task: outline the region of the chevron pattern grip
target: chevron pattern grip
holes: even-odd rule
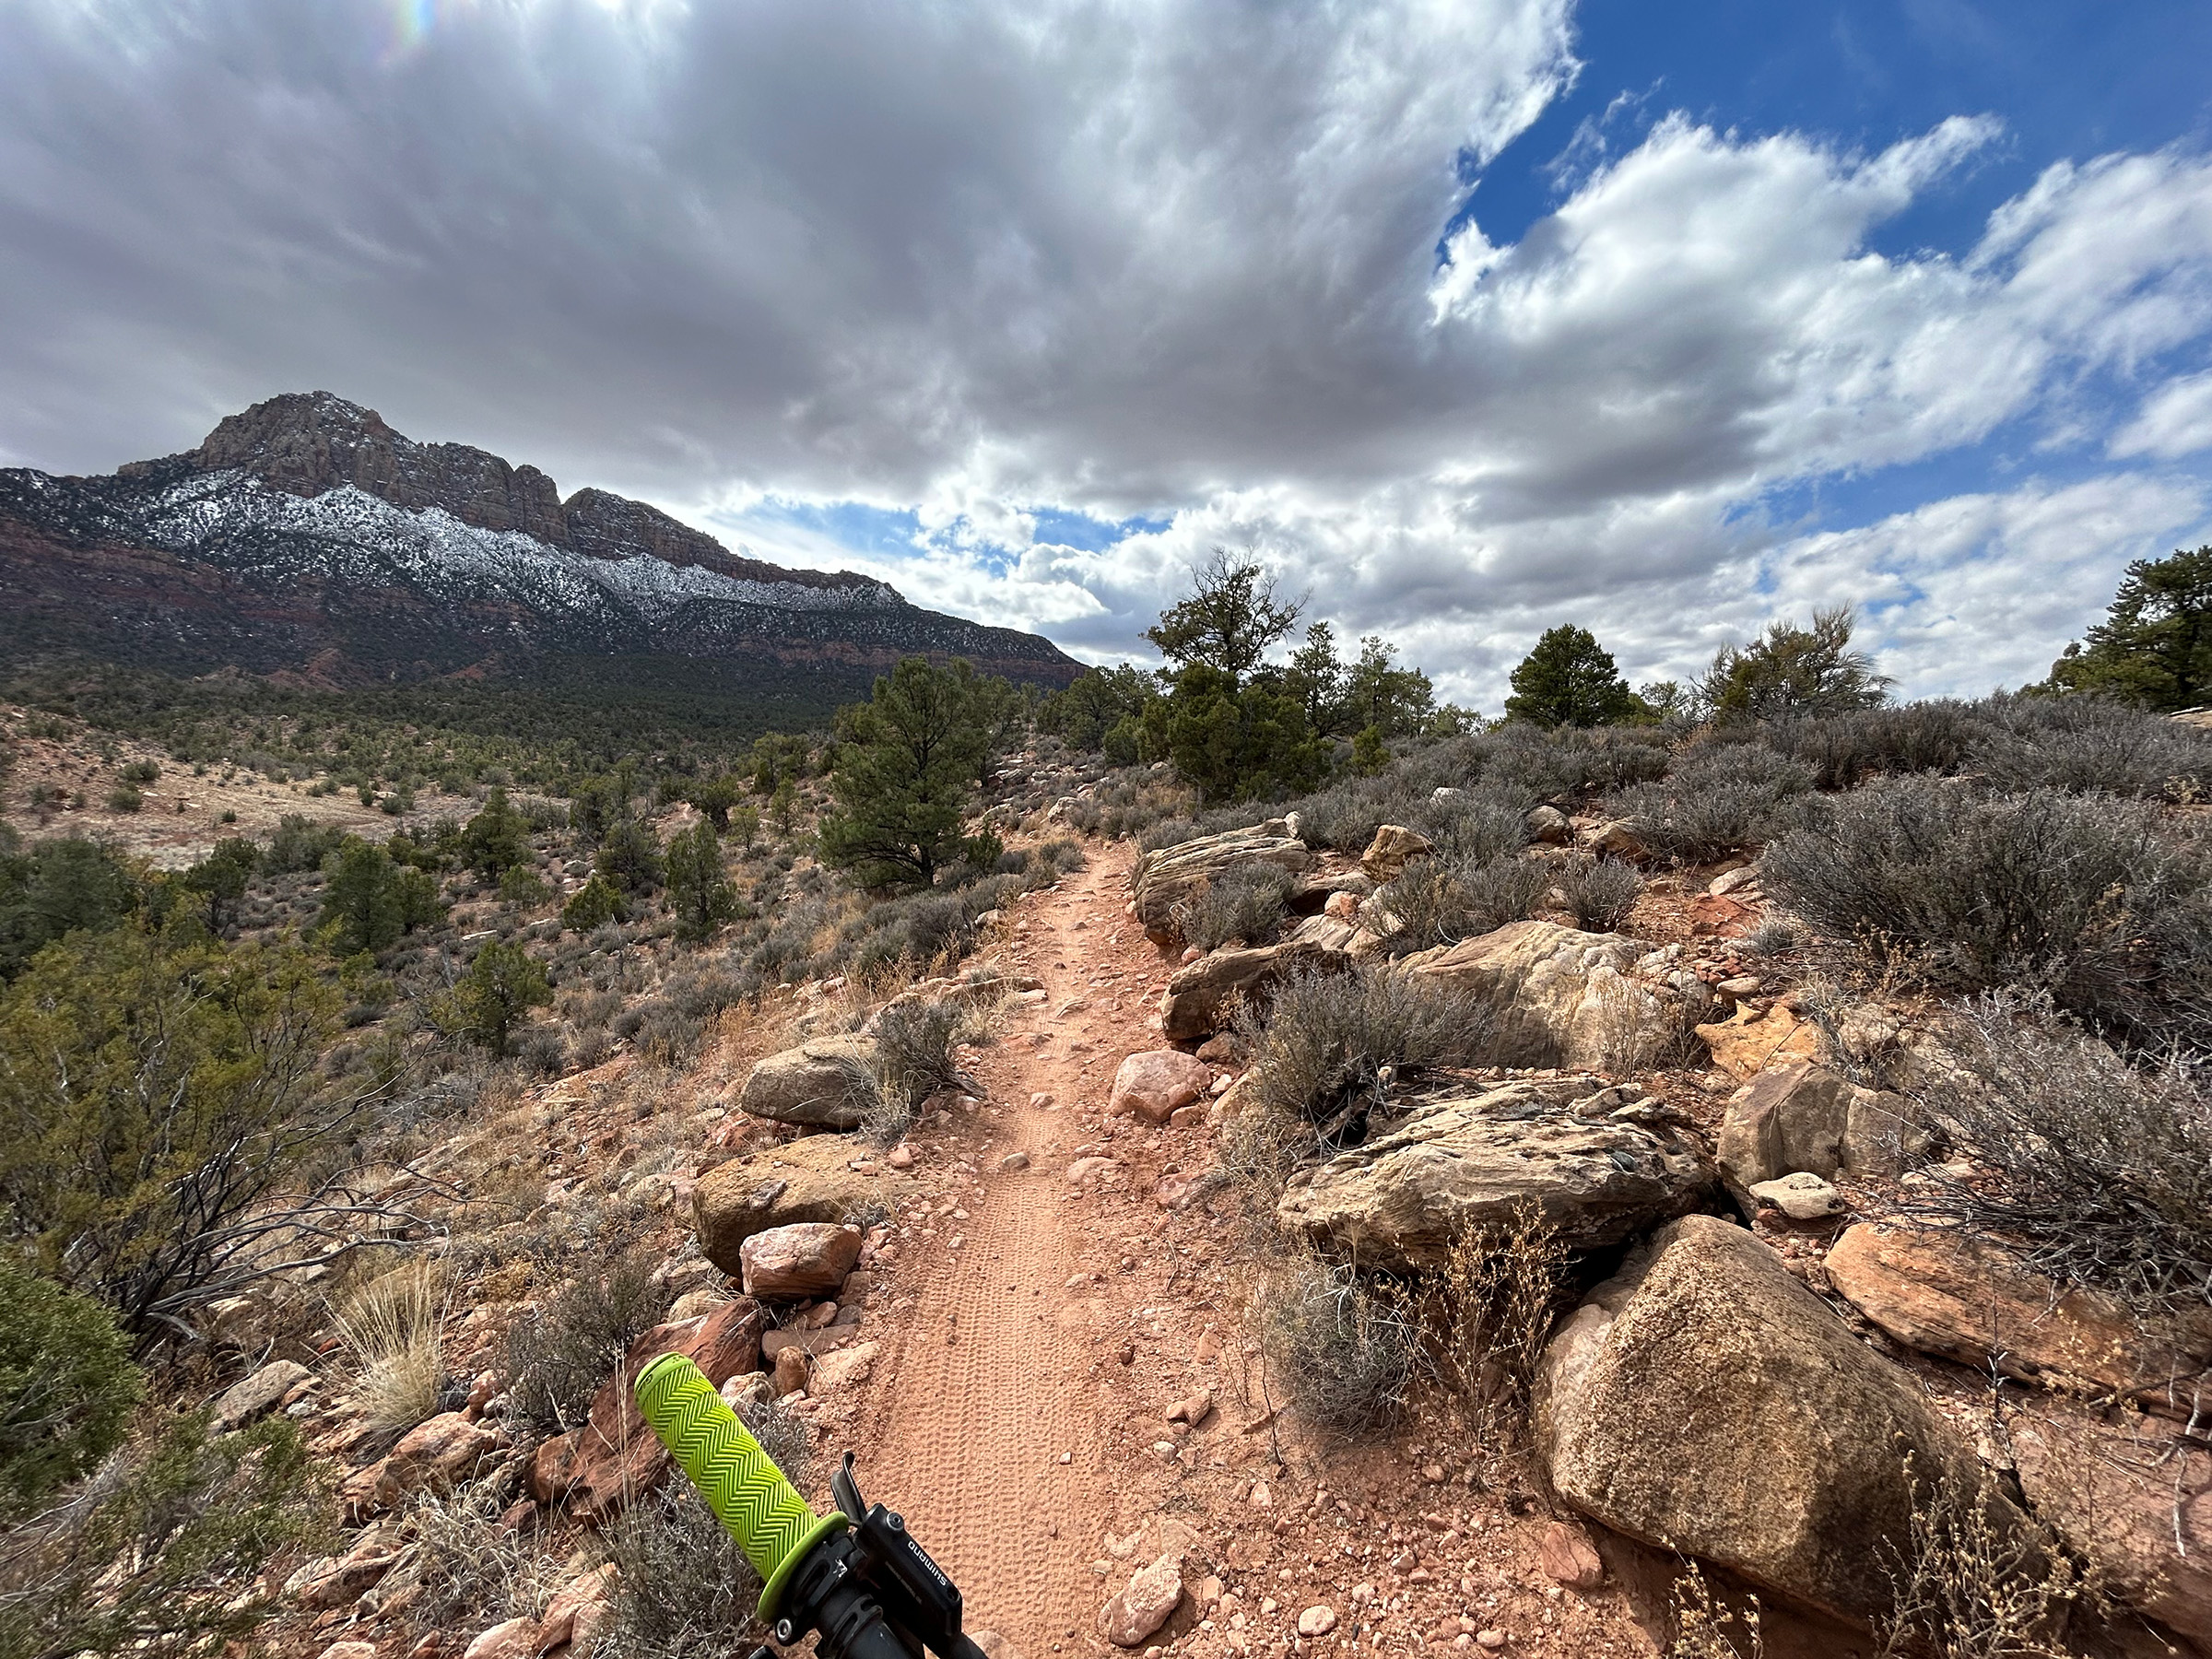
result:
[[[656,1359],[640,1374],[634,1388],[642,1416],[766,1582],[816,1524],[816,1518],[801,1497],[699,1369],[687,1358],[670,1353]]]

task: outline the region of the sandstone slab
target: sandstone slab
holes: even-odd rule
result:
[[[1683,993],[1670,982],[1643,974],[1639,967],[1651,954],[1643,944],[1621,934],[1591,934],[1548,922],[1531,920],[1406,958],[1402,971],[1477,995],[1499,1010],[1500,1029],[1491,1053],[1498,1065],[1597,1070],[1632,1066],[1679,1021]]]
[[[241,1428],[276,1408],[294,1387],[312,1378],[306,1367],[290,1360],[277,1360],[268,1363],[224,1392],[216,1401],[212,1411],[216,1426],[224,1430]]]
[[[445,1491],[471,1477],[499,1448],[495,1435],[474,1423],[462,1412],[450,1412],[432,1417],[407,1432],[394,1448],[385,1462],[383,1477],[378,1482],[377,1497],[388,1506],[403,1496],[417,1491]]]
[[[1401,825],[1385,824],[1379,827],[1360,859],[1362,872],[1375,882],[1383,883],[1395,879],[1412,861],[1431,855],[1434,844],[1426,837]]]
[[[1888,1608],[1893,1586],[1883,1564],[1908,1545],[1917,1475],[1981,1501],[2002,1537],[2020,1527],[2018,1512],[1984,1482],[1971,1451],[1902,1371],[1853,1337],[1830,1310],[1788,1272],[1776,1253],[1740,1228],[1709,1216],[1689,1216],[1666,1226],[1565,1321],[1542,1357],[1535,1399],[1535,1440],[1556,1491],[1571,1506],[1614,1531],[1724,1567],[1766,1590],[1849,1620],[1868,1621]]]
[[[1706,1041],[1714,1064],[1740,1082],[1749,1082],[1770,1066],[1794,1067],[1817,1060],[1820,1052],[1820,1035],[1818,1027],[1799,1019],[1777,1003],[1761,1011],[1745,1003],[1728,1019],[1696,1026],[1696,1034]]]
[[[1216,877],[1235,864],[1257,861],[1272,864],[1295,875],[1303,874],[1312,864],[1312,855],[1294,833],[1286,818],[1274,818],[1251,827],[1226,831],[1140,855],[1134,873],[1132,912],[1156,944],[1170,945],[1182,937],[1176,910],[1202,896]]]
[[[2187,1413],[2199,1394],[2212,1394],[2212,1315],[2159,1319],[2140,1317],[2112,1298],[2059,1285],[2022,1267],[1999,1246],[1954,1231],[1860,1224],[1847,1230],[1827,1254],[1825,1265],[1831,1287],[1871,1322],[1903,1345],[1983,1371],[1993,1365],[2006,1375],[2041,1384],[2125,1398],[2154,1411]]]
[[[1176,971],[1162,994],[1161,1018],[1164,1035],[1171,1041],[1193,1041],[1220,1032],[1240,1006],[1266,1003],[1277,986],[1293,972],[1339,970],[1351,965],[1349,947],[1356,929],[1345,923],[1326,916],[1308,919],[1280,942],[1268,946],[1215,950]]]
[[[1460,1233],[1505,1230],[1522,1206],[1531,1206],[1571,1251],[1608,1247],[1700,1206],[1713,1195],[1712,1172],[1694,1143],[1667,1126],[1579,1112],[1608,1093],[1601,1079],[1583,1077],[1547,1082],[1516,1081],[1469,1094],[1448,1094],[1421,1101],[1369,1142],[1295,1172],[1277,1204],[1277,1219],[1288,1230],[1367,1268],[1416,1270],[1441,1265]]]

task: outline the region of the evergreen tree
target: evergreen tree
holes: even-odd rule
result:
[[[206,858],[186,869],[182,878],[185,888],[206,898],[207,924],[211,932],[222,934],[234,925],[250,880],[260,865],[260,851],[253,841],[234,837],[219,841]]]
[[[497,881],[508,869],[525,861],[530,853],[528,826],[512,807],[503,787],[492,787],[482,808],[464,825],[457,851],[461,859],[488,881]]]
[[[1326,620],[1316,620],[1307,627],[1303,644],[1290,656],[1285,674],[1285,688],[1299,700],[1308,724],[1314,732],[1325,734],[1336,732],[1342,723],[1346,671],[1335,652],[1333,631]]]
[[[2051,672],[2050,684],[2056,690],[2108,694],[2157,711],[2174,711],[2212,701],[2212,545],[2156,560],[2140,559],[2129,564],[2104,619],[2088,629],[2085,642],[2070,643]]]
[[[660,847],[650,829],[624,811],[623,815],[608,825],[594,858],[594,871],[624,894],[648,893],[658,888],[664,877]]]
[[[1131,717],[1140,717],[1145,707],[1159,694],[1156,677],[1149,671],[1125,663],[1115,667],[1087,670],[1064,689],[1053,693],[1044,700],[1038,715],[1039,729],[1059,736],[1076,749],[1098,753],[1105,749],[1108,735]]]
[[[1342,721],[1347,727],[1361,730],[1372,728],[1383,738],[1409,735],[1421,730],[1433,710],[1433,689],[1427,674],[1417,668],[1394,666],[1397,648],[1372,635],[1362,638],[1360,655],[1345,673]]]
[[[563,927],[573,933],[587,934],[623,915],[622,897],[613,885],[594,872],[562,907],[560,917]]]
[[[1193,593],[1165,612],[1146,635],[1170,660],[1183,667],[1203,666],[1218,671],[1238,686],[1259,665],[1266,651],[1288,633],[1301,608],[1300,603],[1280,604],[1273,580],[1256,561],[1236,562],[1226,549],[1216,547],[1206,562],[1194,570]]]
[[[737,892],[726,874],[720,841],[711,822],[703,820],[672,837],[667,850],[666,873],[669,907],[677,923],[677,937],[691,942],[704,940],[737,914]]]
[[[725,833],[729,830],[731,810],[740,800],[741,783],[734,774],[724,773],[693,782],[683,797],[703,814],[717,832]]]
[[[908,657],[875,683],[870,701],[840,710],[832,785],[837,806],[822,816],[819,830],[823,861],[872,888],[908,881],[931,886],[939,868],[959,855],[965,818],[990,748],[990,736],[977,711],[991,694],[980,692],[975,670],[962,659],[940,668],[921,657]]]
[[[1544,727],[1572,726],[1590,727],[1619,720],[1634,712],[1634,700],[1612,657],[1589,631],[1572,624],[1563,624],[1547,630],[1511,676],[1512,693],[1504,705],[1507,717],[1526,720]]]
[[[1712,719],[1766,721],[1795,715],[1823,715],[1875,708],[1886,701],[1888,679],[1873,672],[1871,656],[1850,649],[1854,619],[1848,606],[1815,611],[1810,628],[1799,628],[1783,619],[1771,623],[1764,635],[1746,647],[1724,646],[1717,653],[1700,690],[1702,702]]]
[[[334,949],[341,956],[384,950],[406,933],[435,921],[443,912],[434,879],[423,872],[397,865],[383,849],[355,836],[347,836],[327,864],[321,923],[331,930]]]
[[[551,988],[545,968],[518,945],[494,940],[486,942],[454,988],[453,1000],[460,1032],[498,1057],[506,1054],[513,1030],[528,1018],[529,1010],[551,1002]]]

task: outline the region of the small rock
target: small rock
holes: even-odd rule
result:
[[[886,1156],[885,1162],[888,1167],[898,1170],[906,1170],[912,1168],[914,1162],[914,1156],[911,1148],[903,1144],[895,1147]]]
[[[1758,976],[1741,975],[1722,980],[1715,984],[1714,991],[1727,996],[1739,999],[1757,995],[1759,992],[1763,982]]]
[[[1272,1507],[1272,1494],[1268,1484],[1263,1481],[1254,1481],[1248,1498],[1249,1506],[1259,1509],[1268,1509]]]
[[[1005,1156],[1000,1161],[1000,1169],[1004,1171],[1014,1171],[1029,1169],[1030,1162],[1028,1153],[1018,1151]]]
[[[857,1227],[827,1222],[803,1222],[768,1229],[745,1239],[739,1253],[746,1295],[771,1300],[797,1300],[836,1290],[856,1264],[863,1237]]]
[[[771,1376],[772,1385],[778,1397],[806,1391],[809,1379],[808,1357],[801,1347],[790,1347],[781,1350],[775,1357]]]
[[[1104,1604],[1095,1624],[1099,1633],[1119,1647],[1139,1647],[1169,1620],[1182,1599],[1182,1557],[1170,1551],[1133,1574],[1126,1587]]]
[[[1199,960],[1204,953],[1196,945],[1187,946],[1180,959],[1182,965],[1187,966]]]
[[[816,1360],[807,1386],[810,1396],[822,1397],[841,1388],[865,1381],[879,1349],[875,1342],[860,1342],[822,1356]]]
[[[375,1659],[377,1649],[375,1643],[357,1641],[342,1641],[331,1644],[321,1652],[318,1659]]]
[[[1326,1635],[1335,1628],[1337,1618],[1335,1609],[1325,1605],[1316,1605],[1300,1611],[1297,1620],[1297,1628],[1300,1637],[1312,1638]]]
[[[1492,1652],[1501,1650],[1507,1646],[1509,1638],[1506,1632],[1498,1629],[1486,1629],[1476,1633],[1475,1639],[1477,1645]]]
[[[1194,1428],[1202,1424],[1214,1409],[1211,1394],[1202,1391],[1170,1406],[1165,1419],[1171,1423],[1181,1422]]]
[[[1154,1124],[1166,1122],[1174,1111],[1199,1099],[1213,1082],[1213,1069],[1194,1057],[1171,1049],[1135,1053],[1120,1063],[1112,1088],[1107,1110],[1110,1116],[1135,1115]]]
[[[516,1618],[500,1623],[477,1635],[465,1649],[463,1659],[535,1659],[545,1631],[539,1620],[527,1618]]]
[[[1605,1576],[1603,1562],[1584,1529],[1563,1522],[1554,1522],[1547,1530],[1539,1545],[1539,1558],[1544,1571],[1558,1583],[1580,1592],[1592,1591],[1603,1583]]]
[[[1815,1221],[1842,1213],[1847,1206],[1844,1198],[1831,1183],[1810,1172],[1799,1171],[1770,1181],[1754,1183],[1748,1190],[1759,1203],[1780,1210],[1794,1221]]]
[[[276,1408],[295,1386],[312,1378],[307,1368],[290,1360],[276,1360],[263,1367],[225,1392],[215,1403],[214,1417],[218,1427],[228,1430],[241,1428]]]
[[[1030,1107],[1034,1110],[1041,1110],[1050,1107],[1053,1101],[1053,1097],[1051,1093],[1039,1091],[1031,1094],[1029,1100]]]

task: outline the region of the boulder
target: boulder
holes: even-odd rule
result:
[[[1133,913],[1155,943],[1168,946],[1182,937],[1175,910],[1203,895],[1216,877],[1232,865],[1254,861],[1271,863],[1295,875],[1305,873],[1313,858],[1284,819],[1275,818],[1249,828],[1230,830],[1140,855],[1133,876]]]
[[[1324,916],[1307,919],[1279,943],[1264,947],[1216,950],[1176,971],[1162,994],[1161,1018],[1164,1035],[1173,1042],[1210,1037],[1223,1029],[1239,1006],[1269,1001],[1275,986],[1295,971],[1335,971],[1351,965],[1348,948],[1355,929],[1338,919]]]
[[[1474,994],[1496,1006],[1500,1014],[1500,1034],[1492,1053],[1497,1065],[1597,1070],[1630,1065],[1679,1023],[1682,993],[1669,982],[1640,972],[1648,947],[1625,935],[1587,933],[1546,921],[1517,922],[1492,933],[1406,957],[1401,971]]]
[[[1823,1178],[1893,1176],[1901,1165],[1900,1140],[1910,1109],[1904,1098],[1859,1087],[1827,1066],[1803,1063],[1767,1067],[1731,1098],[1716,1141],[1716,1161],[1723,1178],[1740,1197],[1755,1185],[1794,1171],[1805,1171]]]
[[[701,1254],[732,1277],[741,1273],[741,1249],[747,1238],[771,1228],[804,1222],[841,1222],[863,1213],[898,1205],[915,1189],[894,1159],[880,1161],[867,1155],[870,1149],[848,1135],[814,1135],[724,1164],[700,1179],[691,1200]]]
[[[1568,816],[1551,805],[1542,804],[1530,809],[1526,816],[1526,826],[1532,841],[1542,844],[1563,845],[1572,841],[1572,828]]]
[[[481,1632],[469,1642],[462,1659],[536,1659],[545,1632],[539,1620],[519,1616],[501,1622]]]
[[[383,1474],[377,1486],[377,1498],[387,1506],[416,1491],[445,1492],[468,1478],[500,1448],[496,1435],[472,1423],[463,1412],[450,1412],[432,1417],[407,1432],[396,1444],[385,1461]]]
[[[1535,1439],[1555,1490],[1570,1505],[1615,1532],[1721,1566],[1767,1591],[1855,1622],[1880,1617],[1893,1591],[1886,1565],[1908,1547],[1916,1481],[1936,1481],[1983,1504],[2001,1539],[2017,1535],[2020,1514],[1984,1479],[1971,1450],[1903,1371],[1854,1338],[1827,1305],[1789,1273],[1777,1253],[1741,1228],[1710,1216],[1688,1216],[1665,1227],[1566,1320],[1544,1351],[1535,1397]]]
[[[1750,1004],[1741,1004],[1727,1020],[1696,1026],[1696,1034],[1706,1041],[1714,1064],[1740,1082],[1748,1082],[1771,1066],[1791,1068],[1817,1060],[1821,1050],[1818,1028],[1799,1019],[1778,1003],[1761,1011]]]
[[[541,1653],[566,1641],[575,1643],[571,1652],[579,1655],[590,1654],[594,1639],[606,1629],[613,1617],[613,1597],[620,1575],[614,1563],[606,1563],[584,1572],[555,1594],[542,1618]]]
[[[1385,824],[1379,827],[1361,858],[1361,871],[1374,882],[1382,883],[1395,879],[1413,860],[1431,855],[1434,844],[1426,837],[1409,829],[1393,824]]]
[[[1869,1321],[1903,1345],[1986,1371],[1991,1367],[2025,1382],[2127,1398],[2149,1409],[2188,1413],[2192,1402],[2212,1388],[2212,1313],[2160,1318],[2139,1316],[2112,1298],[2084,1289],[2066,1288],[2027,1268],[1994,1243],[1952,1230],[1899,1228],[1863,1223],[1848,1229],[1829,1252],[1824,1265],[1830,1286]]]
[[[809,1222],[768,1229],[747,1239],[739,1253],[745,1294],[766,1300],[794,1300],[835,1292],[857,1263],[863,1235],[855,1225]]]
[[[350,1606],[384,1577],[398,1561],[403,1546],[389,1523],[369,1529],[345,1555],[316,1559],[299,1568],[284,1584],[284,1593],[305,1609],[320,1611]]]
[[[1625,819],[1602,820],[1579,830],[1576,839],[1581,846],[1594,854],[1608,855],[1629,862],[1635,862],[1646,857],[1647,848],[1632,824]]]
[[[1125,1588],[1109,1599],[1096,1619],[1099,1633],[1119,1647],[1140,1648],[1173,1614],[1183,1596],[1181,1556],[1171,1551],[1162,1555],[1133,1574]]]
[[[276,1408],[296,1386],[312,1379],[312,1374],[304,1366],[289,1360],[275,1360],[262,1367],[224,1392],[213,1405],[214,1424],[222,1430],[241,1428]]]
[[[861,1080],[869,1076],[876,1050],[874,1040],[860,1035],[818,1039],[766,1057],[756,1064],[738,1098],[738,1108],[750,1115],[784,1124],[832,1130],[849,1130],[859,1126],[866,1088]]]
[[[1461,1232],[1505,1229],[1519,1207],[1530,1204],[1571,1251],[1608,1247],[1699,1207],[1713,1194],[1713,1175],[1693,1142],[1667,1126],[1611,1117],[1613,1093],[1597,1078],[1524,1081],[1421,1100],[1366,1143],[1295,1172],[1277,1204],[1277,1218],[1284,1229],[1364,1266],[1391,1271],[1441,1266]]]
[[[1155,1124],[1164,1123],[1174,1111],[1201,1098],[1213,1083],[1213,1069],[1194,1057],[1173,1050],[1154,1050],[1130,1054],[1119,1065],[1112,1088],[1107,1109],[1109,1116],[1135,1115]]]

